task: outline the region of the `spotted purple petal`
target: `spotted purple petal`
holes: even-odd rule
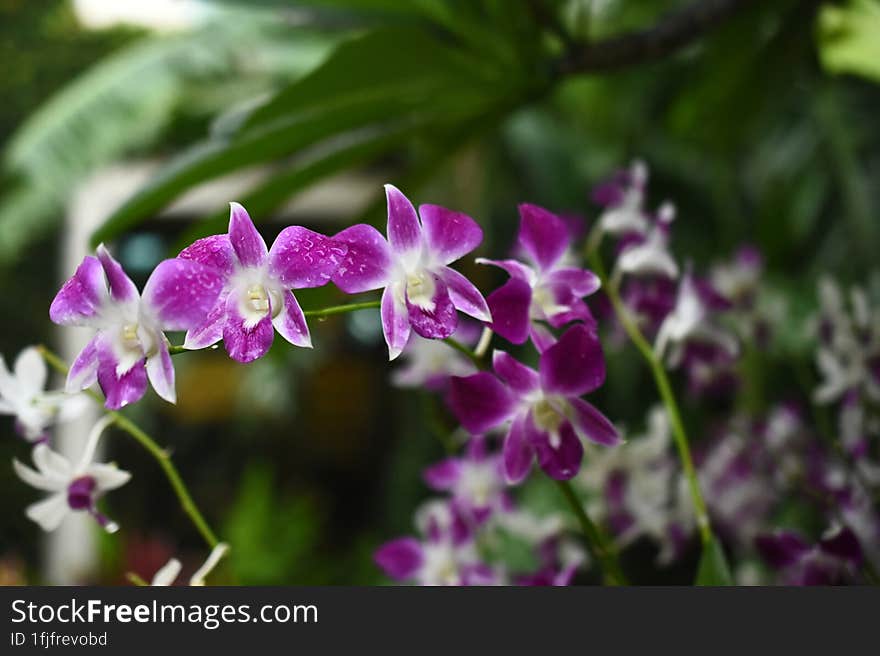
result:
[[[617,446],[621,441],[620,434],[611,422],[597,409],[591,404],[579,398],[570,398],[569,403],[572,409],[571,421],[578,435],[593,442],[607,446]]]
[[[437,205],[425,204],[419,207],[419,214],[421,218],[427,247],[436,262],[440,264],[446,265],[459,259],[479,246],[483,238],[483,231],[472,218],[462,213],[456,212]]]
[[[176,403],[175,372],[167,344],[164,340],[160,340],[157,352],[146,359],[146,372],[150,383],[158,396],[171,403]]]
[[[218,270],[227,278],[233,274],[237,258],[227,234],[206,237],[198,240],[180,252],[179,258],[195,261]]]
[[[562,267],[554,270],[548,274],[547,279],[548,283],[564,285],[570,289],[572,293],[581,298],[595,293],[601,286],[601,279],[590,271],[574,267]]]
[[[102,243],[97,249],[97,256],[102,266],[107,279],[111,299],[116,302],[125,303],[135,302],[139,296],[137,288],[122,268],[120,264],[113,258]]]
[[[511,484],[517,484],[526,478],[530,470],[535,453],[533,448],[526,435],[525,425],[526,415],[522,414],[513,421],[503,445],[503,462],[506,481]]]
[[[239,262],[246,267],[256,267],[265,262],[268,252],[265,241],[259,233],[244,207],[233,201],[230,205],[230,219],[228,233],[230,242]]]
[[[143,360],[136,362],[128,371],[121,375],[117,374],[118,360],[110,347],[103,342],[98,342],[98,348],[99,364],[97,374],[98,382],[105,396],[105,406],[109,409],[116,410],[141,399],[145,393],[148,385],[147,375]]]
[[[415,303],[407,296],[406,303],[409,319],[412,329],[420,336],[431,339],[443,339],[452,335],[456,330],[458,323],[458,317],[446,284],[438,278],[434,278],[435,290],[431,300],[431,306],[427,308]]]
[[[225,348],[230,357],[238,362],[245,363],[258,359],[267,353],[274,339],[274,331],[270,312],[256,322],[247,321],[242,315],[238,306],[238,300],[236,294],[230,294],[227,299],[226,306],[226,321],[223,328],[223,339]]]
[[[569,422],[563,422],[558,429],[558,444],[554,445],[551,441],[548,433],[538,430],[530,418],[526,423],[526,432],[536,454],[539,465],[548,476],[557,480],[569,480],[577,474],[583,457],[583,446]]]
[[[481,321],[487,322],[491,321],[491,314],[486,301],[479,290],[462,274],[448,267],[444,267],[439,271],[439,275],[448,288],[449,295],[455,308]]]
[[[71,366],[67,378],[65,389],[69,394],[88,388],[96,382],[99,363],[99,346],[103,336],[99,331],[86,345],[80,352]]]
[[[422,245],[421,226],[415,209],[409,199],[398,189],[392,185],[386,183],[385,187],[388,210],[387,234],[389,243],[394,252],[405,253],[421,250]]]
[[[143,296],[144,303],[154,314],[163,330],[188,330],[199,325],[214,307],[224,287],[224,280],[220,271],[191,260],[176,258],[163,261],[154,270],[144,287]]]
[[[543,390],[547,392],[569,396],[578,396],[597,389],[605,380],[605,363],[600,342],[596,333],[583,325],[576,325],[571,328],[552,346],[541,355],[539,368]]]
[[[282,337],[295,346],[311,348],[312,344],[309,329],[303,312],[293,293],[287,290],[284,294],[282,311],[273,319],[273,325]]]
[[[546,270],[551,268],[562,256],[570,244],[570,233],[564,221],[554,214],[543,208],[529,204],[520,204],[519,209],[521,222],[518,242],[540,268]]]
[[[508,385],[516,394],[523,396],[535,391],[540,387],[540,378],[537,371],[521,363],[504,351],[496,350],[493,354],[493,368],[498,377]]]
[[[476,435],[483,433],[499,425],[509,418],[515,407],[514,399],[505,386],[494,376],[487,372],[482,372],[466,377],[452,377],[450,383],[450,394],[449,401],[455,415],[467,430]]]
[[[199,324],[188,331],[185,337],[184,344],[185,348],[194,350],[206,348],[216,343],[222,339],[224,326],[226,322],[226,306],[227,296],[222,294],[215,304]]]
[[[391,259],[388,243],[378,230],[365,224],[357,224],[344,230],[333,237],[334,242],[342,244],[347,248],[347,252],[335,273],[331,277],[334,284],[346,293],[353,294],[384,287],[388,282]]]
[[[86,256],[73,275],[61,288],[52,302],[49,311],[50,318],[54,323],[62,325],[88,325],[98,312],[108,300],[107,284],[103,269],[98,259],[92,256]]]
[[[487,302],[492,318],[492,329],[500,336],[515,344],[522,344],[528,339],[530,319],[530,309],[532,298],[532,290],[529,284],[520,279],[512,277],[503,285],[488,296]]]
[[[385,340],[389,350],[389,360],[393,360],[400,355],[409,340],[411,329],[409,314],[405,303],[399,301],[392,286],[385,288],[382,296],[380,313]]]
[[[280,232],[269,253],[269,265],[271,274],[286,287],[295,289],[319,287],[327,283],[340,266],[348,250],[345,244],[339,243],[328,237],[300,226],[291,226]]]

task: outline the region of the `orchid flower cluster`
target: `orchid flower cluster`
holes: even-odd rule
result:
[[[391,381],[437,393],[459,426],[449,439],[457,451],[423,470],[423,479],[433,495],[415,512],[415,534],[390,540],[375,551],[374,562],[392,579],[426,585],[568,585],[583,571],[603,572],[609,582],[624,582],[615,554],[644,539],[654,543],[661,566],[686,558],[699,535],[704,546],[717,535],[741,562],[764,562],[783,583],[856,581],[865,567],[880,568],[880,521],[874,501],[880,485],[877,402],[880,397],[880,314],[855,290],[848,300],[830,281],[821,284],[822,313],[815,323],[821,381],[815,401],[839,405],[839,432],[827,446],[800,406],[785,402],[758,416],[741,410],[719,420],[692,455],[665,371],[682,370],[691,396],[732,396],[740,386],[740,361],[744,346],[769,340],[769,322],[760,301],[762,257],[755,247],[745,247],[699,276],[692,262],[676,260],[671,245],[676,208],[669,202],[647,210],[648,167],[638,161],[593,191],[601,211],[582,248],[578,223],[536,205],[520,204],[518,233],[510,258],[473,260],[499,276],[502,284],[486,295],[452,265],[480,247],[484,232],[470,216],[435,205],[414,206],[398,188],[386,184],[387,229],[358,223],[330,237],[297,225],[284,228],[269,248],[242,205],[231,203],[228,233],[203,238],[157,265],[140,291],[104,245],[85,258],[51,303],[48,316],[57,325],[87,327],[92,335],[68,369],[44,349],[25,349],[11,371],[0,358],[0,413],[15,415],[17,431],[32,445],[33,468],[14,461],[19,478],[48,495],[25,512],[47,532],[56,529],[70,513],[85,512],[110,533],[120,528],[98,506],[103,495],[129,482],[131,475],[111,463],[95,462],[100,438],[111,425],[130,433],[159,460],[186,511],[212,551],[190,584],[200,585],[230,547],[214,536],[164,450],[119,410],[142,399],[150,386],[167,403],[177,401],[173,354],[223,346],[230,359],[247,364],[265,356],[278,334],[293,347],[312,348],[308,317],[295,296],[296,290],[332,284],[345,294],[377,293],[377,300],[328,308],[335,312],[377,308],[389,359],[401,358]],[[608,374],[599,330],[610,300],[612,342],[627,334],[651,364],[663,403],[649,410],[644,431],[627,431],[593,404]],[[75,415],[91,397],[106,407],[74,462],[52,449],[49,428]],[[777,518],[782,497],[802,496],[816,507],[827,532],[812,539],[781,528]],[[563,493],[573,515],[533,510],[525,491],[551,480]],[[67,372],[64,390],[46,392],[46,360]],[[154,585],[172,584],[181,570],[174,558],[151,579]],[[606,277],[598,250],[604,238],[613,239],[614,265]],[[174,346],[166,333],[185,331],[184,343]]]

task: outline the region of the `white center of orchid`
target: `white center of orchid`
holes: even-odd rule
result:
[[[428,312],[433,312],[435,305],[433,300],[436,289],[436,284],[430,272],[421,269],[421,271],[408,274],[406,278],[406,297],[410,304],[414,305]]]
[[[487,507],[496,488],[496,477],[491,463],[469,463],[464,463],[461,473],[460,485],[465,494],[476,507]]]
[[[279,288],[267,277],[263,271],[256,269],[243,269],[240,273],[240,277],[235,286],[241,314],[249,324],[256,324],[268,315],[273,318],[279,315],[283,308],[283,290]]]
[[[570,310],[570,306],[561,305],[556,302],[554,295],[551,289],[543,284],[539,283],[534,286],[532,294],[532,300],[530,308],[530,314],[532,318],[543,319]]]
[[[257,313],[261,313],[265,314],[270,308],[269,295],[266,290],[262,285],[252,285],[247,290],[246,294],[248,302],[252,311]]]
[[[138,348],[140,345],[138,335],[138,329],[139,327],[137,323],[127,323],[123,325],[121,333],[124,346],[131,349]]]
[[[424,552],[423,579],[427,585],[442,585],[453,586],[458,584],[460,579],[454,548],[445,542],[425,545]]]
[[[548,399],[542,399],[533,405],[532,414],[535,425],[538,430],[548,433],[550,445],[554,448],[558,448],[561,443],[559,428],[565,420],[565,418],[558,407]]]

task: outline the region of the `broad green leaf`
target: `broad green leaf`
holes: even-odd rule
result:
[[[460,102],[477,100],[485,95],[487,84],[501,82],[501,76],[491,77],[484,63],[464,55],[419,28],[387,27],[374,30],[340,45],[323,65],[307,76],[284,89],[265,105],[257,109],[245,123],[245,130],[258,127],[300,111],[350,103],[364,96],[391,97],[399,93],[420,94],[425,102],[450,102],[444,95],[453,95]]]
[[[280,29],[276,22],[222,13],[216,20],[194,32],[145,38],[105,58],[50,98],[11,136],[3,157],[4,168],[17,177],[17,185],[0,199],[0,261],[10,261],[30,240],[46,232],[59,219],[73,189],[93,171],[128,154],[145,150],[160,137],[180,108],[210,113],[218,110],[230,94],[263,93],[279,79],[291,79],[312,67],[325,55],[332,41],[326,37]],[[243,71],[240,65],[245,54],[254,61]]]
[[[717,539],[713,538],[708,544],[704,545],[702,555],[699,564],[695,584],[699,586],[728,586],[734,584],[727,561],[722,548]]]
[[[373,130],[353,143],[347,139],[343,144],[331,149],[322,149],[318,156],[296,164],[288,170],[274,175],[267,181],[249,192],[241,201],[248,209],[250,215],[256,221],[261,220],[312,184],[338,172],[366,162],[399,145],[414,132],[423,129],[423,125],[416,125],[382,131],[378,133]],[[225,231],[228,223],[228,212],[225,208],[196,224],[184,234],[175,250],[179,250],[198,238]]]
[[[441,118],[452,123],[483,113],[511,95],[512,75],[492,88],[480,66],[470,65],[447,46],[424,31],[390,28],[379,30],[343,44],[313,73],[283,90],[267,104],[255,110],[249,118],[232,122],[242,126],[237,132],[207,141],[179,158],[114,213],[92,238],[94,243],[110,239],[157,212],[186,190],[204,181],[253,165],[271,162],[299,154],[301,150],[327,139],[340,137],[351,131],[406,120],[415,122]]]
[[[851,0],[846,6],[824,5],[819,13],[818,22],[819,51],[821,61],[825,69],[833,73],[852,73],[880,82],[880,3],[876,0]]]

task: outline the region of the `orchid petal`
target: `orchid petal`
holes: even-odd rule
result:
[[[74,393],[92,386],[97,380],[97,374],[99,363],[99,345],[103,337],[101,333],[92,338],[80,352],[71,366],[66,381],[65,390],[69,393]]]
[[[455,308],[481,321],[491,322],[491,314],[486,300],[473,283],[460,273],[448,267],[443,267],[439,272],[440,277],[448,287],[449,295]]]
[[[346,293],[353,294],[380,288],[387,285],[392,262],[388,243],[378,230],[365,224],[358,224],[344,230],[333,237],[334,242],[347,246],[347,252],[336,271],[331,277],[334,284]]]
[[[240,312],[237,295],[232,293],[227,297],[226,308],[226,321],[223,328],[223,337],[225,349],[231,358],[242,363],[247,363],[264,356],[271,346],[274,338],[274,332],[271,315],[271,310],[255,322],[247,320]]]
[[[198,240],[181,251],[178,257],[182,259],[191,260],[213,268],[222,273],[225,279],[234,273],[237,257],[227,234],[206,237]]]
[[[535,428],[531,419],[526,424],[526,431],[535,450],[539,465],[548,476],[557,480],[568,480],[575,476],[580,468],[583,455],[583,446],[569,422],[563,422],[558,429],[558,444],[552,444],[548,434]]]
[[[415,538],[405,537],[386,543],[375,552],[374,560],[381,569],[390,577],[396,580],[401,581],[412,578],[421,567],[424,560],[424,553],[421,545]]]
[[[387,235],[389,244],[394,251],[401,254],[410,253],[421,250],[422,244],[421,228],[416,211],[409,199],[393,185],[387,184],[385,187],[388,211]]]
[[[496,350],[493,354],[493,368],[498,377],[508,385],[517,395],[524,396],[537,390],[540,385],[540,378],[537,371],[521,363],[504,351]]]
[[[525,427],[526,415],[521,415],[514,420],[504,441],[503,450],[503,458],[505,478],[509,484],[517,484],[526,478],[530,470],[535,454],[533,447],[526,436]]]
[[[105,396],[105,406],[109,409],[117,410],[142,398],[147,389],[148,381],[143,359],[139,360],[124,373],[118,374],[118,368],[119,362],[111,348],[102,341],[98,345],[99,366],[97,372],[97,378],[100,386]]]
[[[443,491],[450,490],[458,481],[462,471],[461,462],[455,458],[448,458],[428,468],[423,472],[423,477],[428,486],[432,489],[438,491]]]
[[[216,270],[192,260],[176,258],[163,261],[156,267],[146,283],[143,293],[143,302],[155,316],[163,330],[188,330],[200,325],[208,314],[214,307],[224,287],[225,281],[221,274]]]
[[[458,316],[446,285],[440,278],[434,277],[435,289],[428,308],[414,302],[407,295],[406,300],[406,305],[411,327],[420,336],[431,339],[443,339],[452,335],[456,330],[458,323]]]
[[[523,280],[512,277],[502,286],[491,293],[487,299],[487,304],[491,313],[493,330],[502,337],[515,344],[522,344],[527,340],[529,331],[532,290],[531,286]]]
[[[494,376],[487,372],[480,372],[469,377],[451,377],[449,402],[455,415],[468,431],[475,435],[481,434],[499,425],[509,418],[515,409],[515,400],[506,387]]]
[[[583,325],[576,325],[571,328],[552,346],[542,353],[539,367],[543,389],[547,392],[569,396],[579,396],[597,389],[605,380],[605,361],[600,342],[596,333]]]
[[[44,500],[30,505],[26,509],[26,516],[35,522],[45,531],[53,531],[58,528],[70,510],[67,501],[65,492],[60,492],[50,496]]]
[[[348,249],[345,244],[321,234],[300,226],[290,226],[282,231],[275,240],[269,253],[269,271],[285,287],[294,289],[320,287],[329,282],[345,258]]]
[[[114,259],[104,245],[100,244],[97,249],[97,255],[105,274],[109,288],[110,298],[117,303],[123,303],[127,304],[136,302],[139,296],[137,288],[117,260]]]
[[[399,300],[393,285],[385,288],[382,296],[380,313],[384,337],[389,350],[389,361],[397,358],[406,346],[410,336],[411,330],[409,315],[405,302]]]
[[[248,267],[257,267],[265,262],[268,252],[265,241],[259,233],[244,207],[238,203],[232,202],[230,206],[230,218],[228,234],[231,245],[241,265]]]
[[[60,325],[90,325],[96,316],[109,299],[106,279],[103,269],[99,260],[92,256],[86,256],[78,267],[74,275],[64,284],[51,303],[49,314],[51,321]]]
[[[529,204],[521,204],[519,208],[521,223],[518,241],[520,245],[532,258],[541,269],[546,270],[552,267],[564,254],[570,243],[570,233],[564,221],[554,214],[543,208]]]
[[[424,204],[419,207],[419,215],[422,221],[427,247],[434,260],[440,264],[446,265],[459,259],[479,246],[483,238],[483,232],[479,225],[470,217],[462,213],[456,212],[437,205]]]
[[[272,323],[281,336],[293,345],[306,348],[312,348],[312,344],[309,329],[303,312],[298,302],[292,292],[285,290],[283,300],[283,307],[280,313],[273,319]]]
[[[201,323],[190,329],[186,334],[183,346],[187,349],[196,350],[206,348],[220,341],[223,336],[223,328],[226,322],[226,305],[227,297],[222,294],[204,318]]]
[[[610,420],[591,404],[579,398],[570,398],[568,401],[572,409],[571,421],[578,435],[593,442],[607,446],[615,446],[621,443],[621,436]]]
[[[175,373],[167,342],[163,338],[159,338],[157,352],[146,359],[146,373],[153,388],[161,398],[171,403],[176,403]]]

